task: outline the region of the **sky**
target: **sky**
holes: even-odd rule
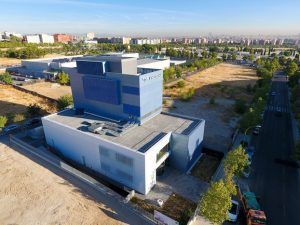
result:
[[[81,34],[88,32],[94,32],[99,35],[108,36],[138,36],[161,37],[182,37],[186,36],[191,37],[204,36],[210,33],[214,35],[226,34],[229,35],[289,35],[300,34],[300,0],[146,0],[34,0],[0,0],[0,31],[12,31],[22,33],[60,33],[58,32]]]

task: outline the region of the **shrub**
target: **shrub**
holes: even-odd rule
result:
[[[35,104],[30,104],[27,108],[27,113],[31,116],[39,115],[41,111],[41,107],[39,105]]]
[[[0,82],[4,82],[3,83],[11,85],[13,82],[12,78],[10,74],[6,72],[7,73],[5,73],[1,75],[0,76]]]
[[[25,116],[22,114],[15,114],[13,118],[13,122],[16,123],[20,122],[24,120],[25,120]]]
[[[0,128],[6,127],[5,126],[8,120],[6,116],[0,116]]]
[[[193,97],[195,93],[195,89],[193,88],[189,88],[187,91],[181,92],[180,97],[181,100],[184,101],[188,101]]]
[[[58,74],[58,81],[61,85],[65,85],[69,84],[70,80],[69,75],[67,73],[63,72],[62,72]]]
[[[236,100],[235,102],[234,109],[236,113],[240,114],[244,114],[246,112],[247,108],[246,102],[242,100]]]
[[[179,88],[183,88],[185,86],[185,82],[183,81],[179,81],[177,84],[178,89]]]
[[[72,95],[63,95],[65,96],[61,96],[58,100],[57,105],[58,110],[62,110],[67,107],[73,104],[73,100]]]
[[[215,98],[213,96],[211,99],[210,97],[209,104],[211,105],[215,105],[216,101],[215,103]]]

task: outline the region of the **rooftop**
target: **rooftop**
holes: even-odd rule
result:
[[[131,123],[127,121],[113,121],[106,118],[86,113],[82,115],[76,115],[74,109],[70,109],[45,117],[49,120],[57,122],[65,126],[71,127],[79,130],[82,132],[87,132],[95,137],[113,142],[136,151],[145,152],[153,145],[169,132],[173,132],[181,134],[187,135],[203,120],[184,117],[177,115],[162,113],[143,124],[139,126],[136,124]],[[109,125],[110,129],[104,129],[97,134],[88,131],[88,127],[95,123],[104,124]],[[124,130],[118,135],[113,135],[116,133],[116,129],[120,130]]]
[[[141,59],[138,59],[137,61],[137,65],[142,65],[152,63],[159,62],[160,60],[153,59],[149,58],[145,58]]]

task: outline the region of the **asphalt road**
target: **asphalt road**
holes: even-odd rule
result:
[[[275,96],[270,95],[266,108],[263,125],[261,132],[256,141],[257,148],[252,165],[253,171],[249,178],[250,189],[256,193],[260,198],[261,205],[267,216],[267,224],[274,225],[300,225],[300,178],[298,169],[281,160],[290,160],[293,146],[293,135],[289,102],[288,93],[288,87],[284,75],[278,75],[273,78],[271,90],[276,92]],[[280,116],[276,115],[275,111],[279,107],[282,112]]]

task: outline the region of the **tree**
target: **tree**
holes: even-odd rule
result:
[[[244,170],[248,165],[249,164],[248,160],[248,156],[242,146],[238,146],[237,148],[227,153],[226,157],[224,161],[224,170],[226,174],[226,176],[231,177],[236,176],[240,176]]]
[[[11,85],[13,82],[11,75],[8,73],[6,72],[1,75],[0,76],[0,82],[4,82],[3,83]]]
[[[6,116],[0,116],[0,128],[6,127],[5,126],[8,120]]]
[[[232,60],[236,60],[237,58],[237,56],[234,52],[231,56]]]
[[[213,223],[220,224],[222,224],[228,217],[228,212],[231,206],[231,202],[230,191],[227,187],[223,180],[219,181],[211,184],[206,193],[205,192],[200,202],[200,214],[207,219]]]
[[[70,80],[69,75],[67,73],[63,72],[62,72],[58,74],[58,81],[61,85],[65,85],[69,84]]]
[[[298,67],[297,63],[296,63],[292,61],[292,62],[287,65],[286,69],[286,73],[290,76],[294,75],[298,69]]]
[[[73,99],[72,95],[67,95],[69,94],[62,96],[58,99],[57,106],[58,110],[62,110],[67,107],[73,104]]]
[[[35,104],[30,104],[27,108],[27,112],[30,116],[34,116],[39,115],[41,111],[41,107],[39,105]]]

